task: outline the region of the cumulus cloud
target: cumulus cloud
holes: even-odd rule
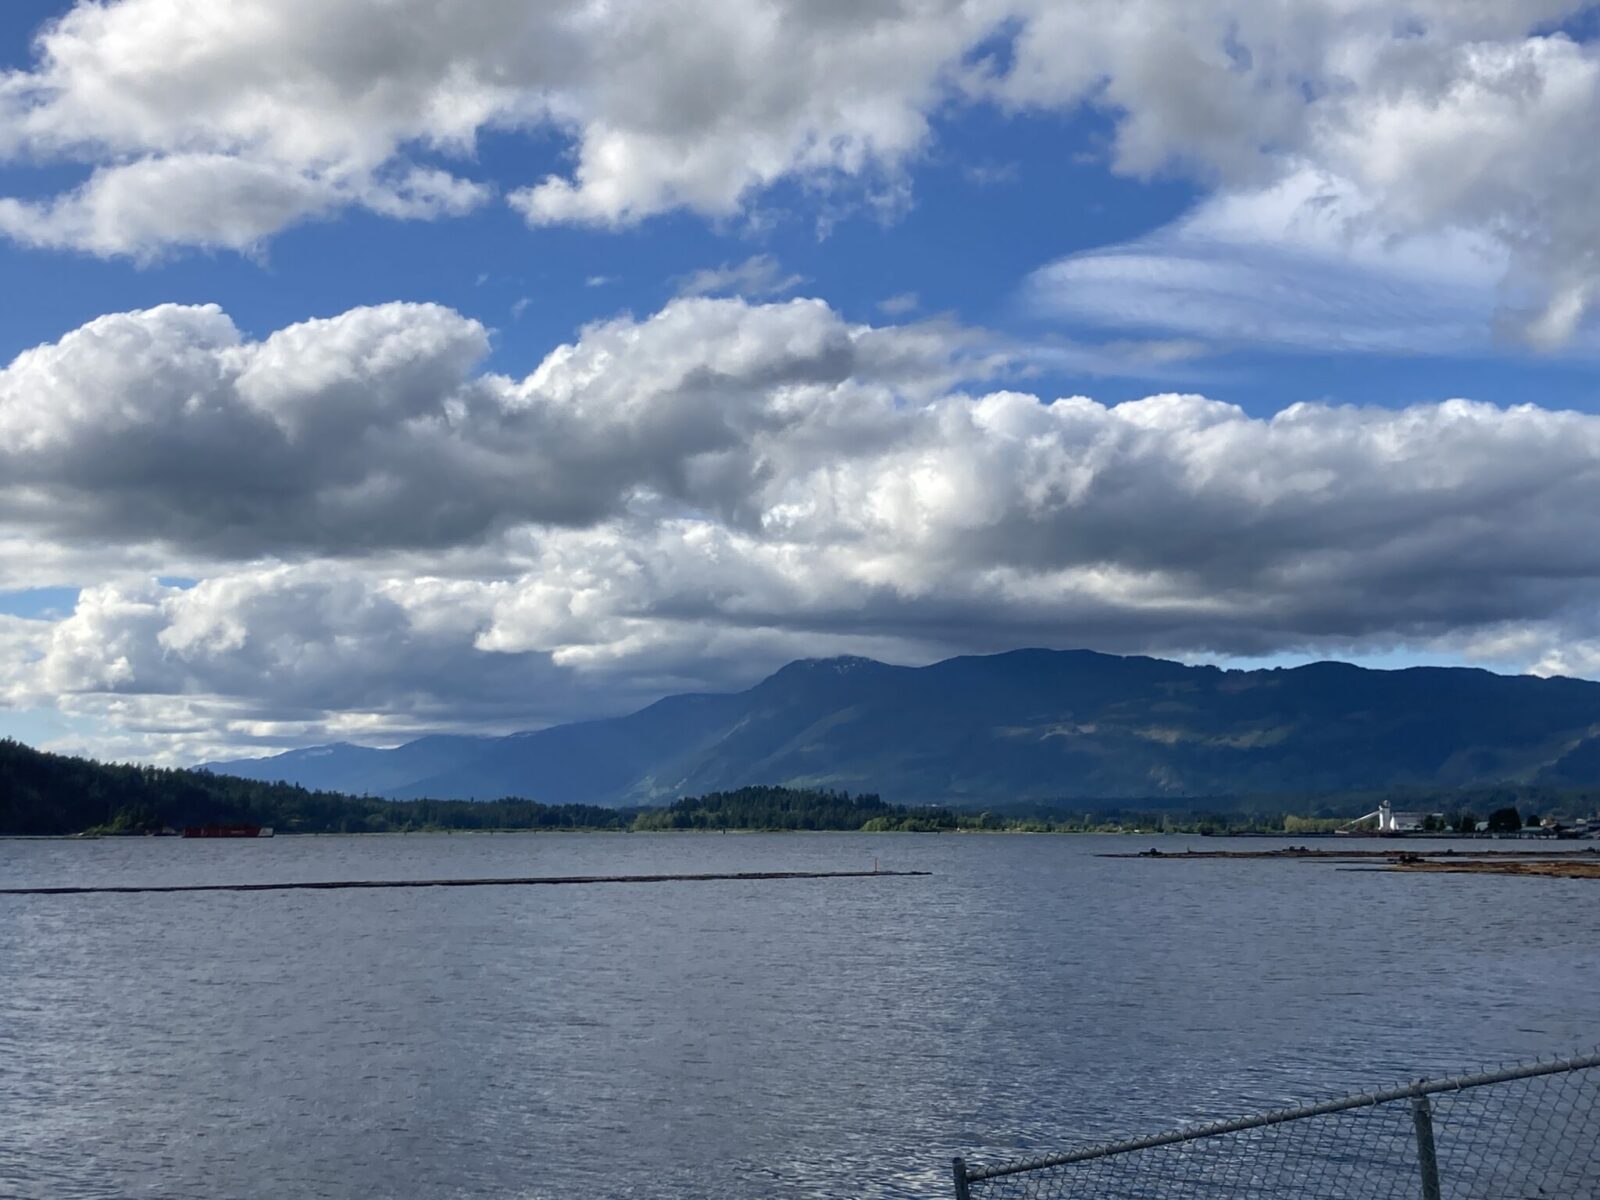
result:
[[[250,251],[285,227],[358,202],[389,217],[425,218],[464,213],[477,205],[488,192],[484,187],[434,171],[411,170],[405,177],[378,186],[368,181],[354,188],[315,173],[213,153],[164,156],[96,170],[84,184],[69,193],[39,203],[0,198],[0,233],[34,246],[85,250],[104,256],[124,254],[149,259],[173,243]]]
[[[929,148],[941,115],[978,103],[1013,111],[1099,106],[1115,123],[1112,166],[1137,175],[1176,168],[1226,192],[1263,188],[1306,171],[1363,197],[1358,233],[1401,239],[1459,232],[1493,241],[1525,306],[1514,306],[1507,328],[1544,347],[1569,338],[1591,306],[1600,269],[1600,238],[1588,206],[1600,166],[1600,53],[1560,30],[1587,0],[1205,0],[899,0],[849,5],[572,0],[536,5],[442,6],[430,0],[241,0],[200,13],[184,0],[83,1],[40,32],[31,65],[0,76],[0,158],[85,164],[90,178],[60,196],[0,203],[0,231],[31,243],[146,256],[176,244],[249,248],[288,224],[357,206],[398,217],[427,218],[470,210],[498,189],[530,222],[622,225],[681,207],[715,218],[740,213],[779,180],[903,198],[907,171]],[[472,180],[475,142],[487,130],[555,131],[570,141],[571,166],[534,179]]]
[[[271,567],[236,571],[184,589],[148,581],[85,588],[72,615],[52,627],[35,664],[12,683],[15,701],[48,700],[77,715],[111,717],[114,724],[174,735],[180,745],[196,750],[339,730],[361,730],[369,738],[430,728],[495,725],[509,696],[517,696],[519,714],[553,720],[570,694],[542,656],[465,654],[475,630],[474,587],[444,580],[359,578],[326,563],[298,568]]]
[[[744,5],[575,1],[528,6],[482,4],[469,13],[428,0],[247,0],[202,13],[183,0],[83,1],[39,32],[32,66],[0,76],[0,155],[16,160],[86,162],[97,169],[82,188],[47,201],[9,201],[0,212],[0,230],[25,241],[144,256],[170,245],[247,246],[295,221],[350,205],[407,218],[459,212],[485,200],[488,186],[442,169],[441,161],[470,162],[477,137],[487,129],[544,128],[570,134],[577,158],[571,174],[515,182],[508,201],[532,222],[625,223],[680,206],[713,216],[735,213],[750,191],[789,175],[860,177],[892,172],[924,143],[946,71],[994,18],[953,0],[823,7],[773,0]],[[206,199],[233,199],[243,211],[220,217]]]
[[[985,389],[997,363],[984,342],[950,325],[853,326],[813,299],[766,304],[698,298],[588,327],[521,381],[478,372],[485,331],[448,309],[404,305],[358,310],[247,341],[217,309],[170,308],[106,318],[18,358],[0,379],[0,536],[18,547],[148,542],[148,562],[188,561],[196,586],[163,585],[108,567],[63,622],[9,622],[0,694],[17,706],[49,699],[123,730],[137,745],[182,755],[346,736],[385,741],[429,728],[510,728],[627,706],[665,691],[736,685],[796,655],[853,652],[907,661],[1032,643],[1220,656],[1430,645],[1505,666],[1587,670],[1600,639],[1600,550],[1588,527],[1600,496],[1600,416],[1457,400],[1396,410],[1301,403],[1264,418],[1206,396],[1162,394],[1120,404]]]
[[[9,652],[0,680],[0,701],[18,707],[49,704],[99,730],[89,740],[70,743],[99,753],[187,761],[338,738],[390,744],[428,732],[507,732],[645,704],[666,692],[747,683],[745,660],[780,661],[808,652],[890,652],[904,647],[903,640],[821,636],[777,628],[751,629],[669,618],[629,648],[571,628],[559,653],[494,639],[497,609],[527,613],[538,586],[531,578],[506,582],[398,575],[326,563],[239,568],[187,588],[137,580],[85,589],[72,616],[56,623],[0,617],[0,647]]]
[[[803,426],[821,455],[875,409],[986,370],[967,337],[935,325],[880,329],[850,325],[819,300],[753,307],[738,300],[684,299],[641,322],[627,317],[591,326],[520,382],[478,372],[488,333],[477,323],[436,305],[392,304],[298,324],[251,343],[218,308],[169,306],[100,318],[52,344],[23,353],[0,373],[0,524],[31,528],[53,540],[98,544],[144,541],[211,558],[458,545],[518,523],[584,524],[618,511],[639,494],[732,514],[766,469],[765,444]]]

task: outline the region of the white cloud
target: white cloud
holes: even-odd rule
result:
[[[9,680],[0,676],[0,702],[16,702],[18,695],[13,691],[20,681],[21,674],[40,658],[48,646],[52,631],[52,622],[46,619],[25,618],[9,614],[0,614],[0,660],[13,664]]]
[[[757,299],[780,295],[793,291],[807,281],[802,275],[785,273],[772,255],[760,254],[735,264],[725,263],[718,267],[698,270],[679,281],[678,293],[683,296],[734,295]]]
[[[877,308],[886,315],[893,317],[903,316],[915,311],[920,307],[920,298],[916,292],[902,292],[888,297],[878,303]]]
[[[0,233],[22,242],[43,247],[80,249],[103,255],[128,254],[148,258],[172,243],[248,250],[285,227],[305,218],[327,214],[340,202],[336,189],[317,178],[225,155],[211,154],[164,157],[97,169],[87,182],[72,192],[41,203],[0,198]]]
[[[1269,3],[1176,4],[1166,0],[1107,0],[1069,6],[1043,5],[1017,39],[1013,66],[991,86],[1003,103],[1054,108],[1086,93],[1119,115],[1113,162],[1123,171],[1142,175],[1178,163],[1231,191],[1267,188],[1288,177],[1310,174],[1363,201],[1350,233],[1357,241],[1461,236],[1489,240],[1511,262],[1513,283],[1529,289],[1530,311],[1515,315],[1518,333],[1544,346],[1561,341],[1585,311],[1600,247],[1582,195],[1600,174],[1600,158],[1571,148],[1600,142],[1600,60],[1594,48],[1545,31],[1553,23],[1590,5],[1549,0],[1486,4],[1423,0],[1328,0],[1291,6]]]
[[[1263,345],[1321,352],[1366,352],[1396,354],[1482,354],[1496,348],[1496,315],[1520,303],[1507,278],[1512,263],[1506,247],[1486,234],[1457,229],[1397,237],[1388,235],[1372,203],[1341,181],[1305,169],[1267,188],[1215,196],[1172,225],[1129,243],[1074,254],[1033,272],[1023,289],[1026,305],[1039,314],[1112,329],[1141,328],[1234,345]],[[1593,346],[1593,331],[1583,331],[1577,346]]]
[[[858,5],[580,0],[537,5],[442,6],[430,0],[241,0],[200,13],[186,0],[83,1],[40,33],[32,66],[0,76],[0,159],[82,163],[93,171],[83,186],[58,196],[0,204],[0,231],[33,243],[147,257],[175,244],[249,249],[288,224],[358,206],[397,217],[428,218],[466,211],[498,189],[533,223],[578,222],[614,227],[680,208],[715,218],[744,213],[770,184],[797,179],[814,196],[839,188],[904,203],[907,169],[929,150],[936,119],[967,104],[992,103],[1010,111],[1098,106],[1115,120],[1114,168],[1136,175],[1177,168],[1229,193],[1266,187],[1306,171],[1364,199],[1359,235],[1380,240],[1461,235],[1491,241],[1509,263],[1509,327],[1540,346],[1561,343],[1588,312],[1600,272],[1600,235],[1589,211],[1600,162],[1600,53],[1552,29],[1584,0],[1205,0],[894,0]],[[471,180],[473,147],[486,130],[556,131],[571,139],[572,167],[541,179]]]
[[[58,341],[23,353],[0,373],[0,523],[79,545],[149,543],[201,558],[455,546],[522,522],[585,524],[620,510],[639,495],[727,512],[739,509],[751,481],[765,471],[764,445],[799,426],[848,428],[879,408],[990,370],[973,337],[937,324],[884,329],[849,325],[819,300],[752,306],[737,300],[683,299],[642,322],[624,318],[590,326],[576,344],[555,349],[532,375],[520,381],[476,373],[488,336],[480,325],[438,305],[391,304],[291,326],[259,342],[246,341],[219,308],[170,306],[100,318]]]
[[[709,215],[733,214],[751,191],[794,173],[821,179],[891,173],[924,143],[945,72],[994,18],[954,0],[822,8],[777,0],[735,5],[577,0],[529,6],[480,4],[471,14],[427,0],[394,0],[377,8],[357,0],[242,0],[201,13],[185,0],[84,1],[39,32],[32,67],[0,76],[0,156],[26,162],[77,161],[98,168],[82,189],[42,202],[10,201],[0,213],[0,230],[22,240],[110,254],[150,255],[169,245],[250,246],[295,221],[352,205],[399,217],[429,217],[461,211],[485,200],[489,187],[438,168],[440,158],[469,164],[477,138],[488,129],[553,128],[571,135],[577,156],[572,175],[510,181],[510,202],[533,222],[625,223],[681,206]],[[213,200],[241,211],[219,214]]]
[[[354,734],[366,740],[396,739],[431,728],[502,726],[511,697],[521,720],[539,723],[541,695],[549,721],[574,697],[540,656],[470,654],[477,586],[431,579],[391,580],[325,565],[251,568],[207,579],[190,590],[136,582],[85,589],[72,616],[53,627],[40,660],[11,681],[14,704],[42,700],[121,732],[126,751],[198,758],[239,746]]]
[[[849,651],[912,661],[1031,643],[1224,656],[1433,645],[1498,665],[1584,670],[1599,636],[1600,549],[1588,528],[1600,498],[1600,416],[1457,401],[1394,410],[1298,404],[1266,419],[1204,396],[1162,394],[1109,407],[1087,398],[958,391],[997,368],[983,342],[950,325],[852,326],[822,303],[686,299],[650,317],[594,324],[520,382],[475,372],[485,331],[448,309],[399,305],[355,311],[248,342],[217,309],[168,308],[105,318],[21,357],[0,375],[0,534],[18,586],[61,580],[62,548],[115,543],[120,549],[64,622],[8,624],[0,692],[15,707],[51,702],[118,732],[110,745],[181,755],[345,736],[387,741],[428,728],[509,728],[626,706],[667,690],[738,684],[794,655]],[[168,588],[131,576],[141,554],[146,574],[190,573],[198,585]]]

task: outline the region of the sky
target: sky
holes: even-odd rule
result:
[[[1600,678],[1600,219],[1600,6],[1556,0],[732,0],[578,0],[519,6],[479,0],[9,0],[0,19],[0,736],[109,758],[186,763],[340,740],[388,746],[431,731],[499,733],[630,710],[671,692],[745,687],[791,659],[855,653],[907,664],[1026,646],[1080,647],[1252,667],[1336,657],[1383,667],[1436,664]]]

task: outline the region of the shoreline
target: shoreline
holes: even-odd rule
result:
[[[1154,848],[1136,853],[1100,854],[1101,858],[1171,862],[1182,861],[1290,861],[1320,863],[1345,871],[1373,871],[1390,873],[1508,875],[1535,878],[1600,879],[1600,847],[1556,849],[1444,849],[1414,850],[1354,848],[1346,850],[1313,850],[1301,845],[1283,849],[1258,851],[1186,851],[1179,853],[1164,853]]]
[[[1574,839],[1455,833],[1345,834],[1294,831],[1223,831],[1077,828],[1067,829],[957,827],[945,829],[898,830],[840,829],[805,829],[774,827],[676,828],[643,829],[596,827],[569,827],[442,828],[401,830],[295,830],[278,827],[271,838],[213,838],[188,840],[213,841],[265,841],[289,838],[348,837],[372,838],[434,836],[572,835],[576,834],[634,836],[701,834],[754,834],[951,835],[1071,836],[1264,840],[1278,839],[1400,843],[1415,841],[1554,843],[1560,841],[1598,841],[1594,838]],[[50,834],[0,833],[0,841],[186,840],[177,833],[85,832]],[[1284,848],[1258,851],[1173,851],[1171,857],[1285,856]],[[1475,851],[1435,850],[1421,853],[1439,854],[1456,853],[1581,853],[1585,850],[1539,851]],[[1350,854],[1354,851],[1316,850],[1302,856]],[[1362,852],[1381,854],[1406,853],[1399,849]],[[1153,857],[1122,854],[1105,857]],[[1586,852],[1600,854],[1600,845]]]
[[[1392,872],[1415,874],[1469,874],[1511,876],[1530,878],[1600,879],[1600,861],[1579,862],[1546,860],[1520,861],[1479,861],[1447,862],[1429,861],[1393,863],[1387,869]]]

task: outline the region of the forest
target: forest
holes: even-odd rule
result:
[[[657,807],[614,808],[577,804],[548,804],[516,797],[493,800],[390,800],[245,779],[198,770],[106,763],[36,750],[12,739],[0,739],[0,835],[154,835],[196,825],[245,823],[273,827],[277,833],[373,833],[443,831],[772,831],[795,830],[885,832],[1116,832],[1315,835],[1331,832],[1387,795],[1397,807],[1439,810],[1446,830],[1471,830],[1479,812],[1517,821],[1517,807],[1534,824],[1538,813],[1588,814],[1596,808],[1596,790],[1506,786],[1452,791],[1400,790],[1384,793],[1153,800],[1138,806],[1097,806],[1078,801],[970,811],[951,806],[895,804],[874,794],[805,787],[751,786],[672,801]]]
[[[658,808],[617,809],[578,804],[546,804],[517,797],[488,801],[439,800],[394,800],[307,789],[297,785],[247,780],[206,771],[108,764],[35,750],[13,739],[0,740],[0,835],[153,834],[199,825],[246,823],[271,827],[278,833],[334,833],[520,830],[656,831],[661,830],[874,830],[956,828],[956,816],[943,809],[914,810],[886,803],[876,796],[812,789],[751,787],[683,800]]]

